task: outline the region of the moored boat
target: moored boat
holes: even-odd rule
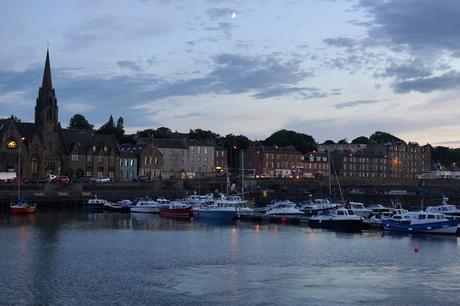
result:
[[[425,212],[430,213],[440,213],[444,214],[448,217],[454,218],[456,219],[460,218],[460,209],[457,209],[456,205],[448,204],[448,199],[447,197],[443,197],[443,201],[442,205],[432,206],[428,206],[425,210]]]
[[[268,211],[266,211],[265,215],[270,216],[303,216],[304,214],[302,211],[296,208],[296,204],[292,202],[287,200],[282,200],[284,201],[278,201],[271,205]]]
[[[352,209],[356,215],[360,216],[364,218],[369,218],[372,213],[372,210],[365,207],[363,203],[357,202],[349,202],[346,206],[347,209]]]
[[[20,199],[17,204],[11,203],[10,206],[11,213],[16,214],[32,214],[36,212],[36,205],[35,203],[33,204],[28,203],[26,200],[22,199]]]
[[[354,232],[359,231],[363,228],[363,218],[355,214],[353,210],[344,208],[340,208],[327,214],[325,214],[314,216],[309,219],[309,224],[311,227],[331,229],[333,230],[346,231]]]
[[[103,205],[103,209],[108,211],[115,212],[129,213],[130,211],[130,206],[124,205],[121,203],[117,203],[107,202]]]
[[[159,211],[160,215],[160,216],[175,217],[191,217],[192,213],[192,208],[191,206],[181,202],[177,201],[170,201],[166,204],[161,206]]]
[[[314,201],[308,200],[301,204],[298,209],[302,211],[305,215],[310,216],[316,215],[320,213],[326,212],[330,210],[338,208],[339,204],[331,203],[329,200],[325,199],[315,199]]]
[[[454,234],[457,232],[458,222],[457,220],[448,219],[446,215],[440,213],[414,212],[409,212],[402,210],[399,211],[388,220],[382,220],[384,230],[401,232],[412,233],[423,233],[446,234]]]
[[[160,204],[156,201],[153,200],[149,198],[144,198],[138,200],[135,205],[130,207],[130,211],[132,212],[147,213],[159,213],[160,209]]]
[[[95,197],[84,202],[83,207],[84,209],[89,210],[95,210],[100,211],[98,210],[103,210],[105,204],[109,202],[108,201],[103,199],[98,198],[95,194]]]

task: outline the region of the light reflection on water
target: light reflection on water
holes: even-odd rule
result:
[[[441,304],[456,303],[459,289],[460,265],[457,237],[396,235],[378,232],[340,233],[298,226],[243,223],[218,224],[209,220],[167,219],[147,214],[75,213],[39,214],[32,216],[18,216],[0,215],[0,302],[8,304],[82,304],[97,305],[114,303],[127,304],[261,304],[358,304]],[[413,247],[418,246],[420,251],[415,253]]]

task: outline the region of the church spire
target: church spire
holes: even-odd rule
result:
[[[49,56],[49,49],[47,49],[46,61],[44,71],[42,85],[42,89],[52,89],[52,85],[51,72]]]

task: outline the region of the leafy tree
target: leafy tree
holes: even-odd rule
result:
[[[138,131],[137,134],[139,137],[144,138],[154,138],[171,139],[172,137],[172,132],[169,128],[163,127],[161,127],[157,129],[147,129],[142,131]]]
[[[338,144],[348,144],[348,142],[347,138],[345,138],[340,140],[339,139]]]
[[[364,136],[359,136],[361,137],[358,137],[354,139],[353,139],[351,143],[354,144],[368,144],[369,142],[369,138],[368,138]]]
[[[307,153],[307,152],[316,150],[316,143],[313,137],[309,135],[293,131],[285,130],[284,129],[274,133],[263,141],[264,145],[272,146],[276,145],[281,147],[288,146],[293,146],[302,153]]]
[[[326,145],[334,144],[336,143],[332,140],[326,140],[326,142],[325,140],[323,144]]]
[[[250,139],[243,135],[237,135],[229,134],[220,139],[221,143],[227,150],[228,161],[231,168],[236,169],[240,168],[239,161],[240,151],[248,149],[253,143]]]
[[[68,128],[77,129],[91,130],[95,127],[91,124],[90,124],[84,116],[80,114],[75,114],[70,120]]]
[[[205,139],[211,139],[215,140],[221,137],[220,136],[220,135],[211,131],[207,130],[198,129],[192,130],[194,129],[190,129],[189,134],[189,138],[192,139],[198,139],[196,140]]]
[[[391,134],[385,132],[377,131],[369,137],[369,142],[372,143],[384,143],[391,142],[402,141],[401,139]]]
[[[95,132],[99,134],[112,135],[118,140],[119,140],[123,137],[124,133],[123,122],[123,118],[121,117],[117,120],[117,124],[115,126],[115,123],[112,114],[109,118],[108,122],[107,122],[99,128],[99,129]]]

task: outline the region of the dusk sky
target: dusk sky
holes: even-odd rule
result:
[[[360,1],[318,0],[253,0],[234,1],[214,0],[150,0],[140,1],[90,0],[44,1],[6,0],[0,2],[0,117],[15,115],[25,121],[33,121],[34,106],[43,71],[47,45],[49,43],[53,81],[57,96],[62,127],[67,127],[70,116],[79,112],[97,126],[105,122],[111,113],[116,118],[122,115],[128,132],[163,126],[183,132],[196,128],[209,129],[222,134],[243,134],[253,139],[263,139],[278,129],[290,129],[309,134],[319,141],[366,136],[377,130],[388,131],[403,139],[438,145],[460,146],[460,108],[458,103],[460,90],[460,0],[364,0]]]

